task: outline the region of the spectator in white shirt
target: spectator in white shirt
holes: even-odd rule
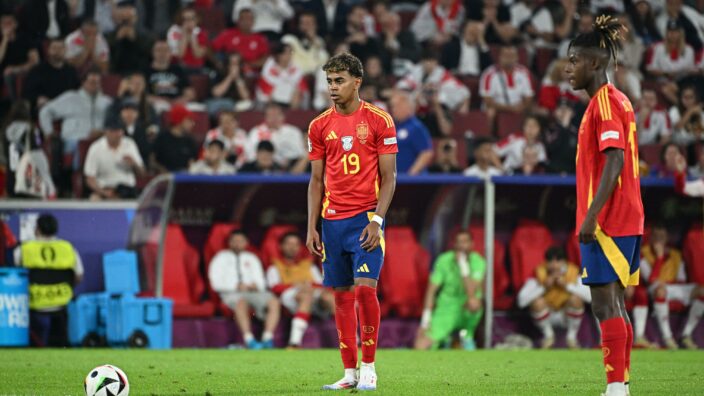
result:
[[[436,1],[428,1],[422,5],[411,24],[410,28],[419,42],[431,42],[439,47],[449,41],[452,36],[459,33],[460,26],[465,17],[465,10],[460,0],[440,0]]]
[[[484,38],[485,26],[482,22],[476,21],[467,21],[464,26],[461,36],[454,38],[443,47],[442,62],[444,67],[455,72],[460,75],[479,76],[484,69],[492,64],[492,60],[489,48]]]
[[[235,319],[242,334],[246,345],[250,349],[273,348],[273,336],[280,318],[280,305],[278,299],[271,293],[266,290],[266,283],[261,261],[254,253],[247,251],[248,239],[245,233],[239,229],[231,233],[228,240],[228,248],[218,253],[211,261],[208,271],[208,276],[212,289],[218,293],[223,303],[232,309],[235,314]],[[250,309],[254,310],[256,316],[265,322],[260,344],[255,338],[251,329],[251,320]]]
[[[213,140],[217,139],[223,141],[225,148],[225,159],[238,169],[247,161],[245,153],[248,138],[246,131],[239,127],[235,112],[231,111],[221,111],[218,116],[218,127],[210,130],[206,135],[204,146],[205,147]]]
[[[693,48],[685,42],[685,37],[684,32],[681,26],[678,22],[673,20],[668,23],[667,30],[664,41],[653,44],[650,48],[649,58],[646,63],[646,70],[652,76],[657,78],[662,85],[661,91],[672,103],[676,102],[678,87],[676,81],[688,75],[696,72],[695,57]]]
[[[495,149],[498,156],[503,159],[503,167],[505,172],[510,173],[521,171],[524,163],[525,148],[530,147],[535,149],[534,153],[537,157],[537,163],[545,163],[547,160],[546,150],[543,144],[540,140],[542,132],[542,125],[541,121],[537,116],[529,115],[523,121],[523,128],[522,134],[512,134],[502,141],[498,143]]]
[[[692,86],[686,86],[681,89],[678,104],[671,107],[668,114],[672,127],[672,139],[676,144],[683,145],[689,145],[695,141],[704,139],[704,107],[698,95],[696,87]]]
[[[93,143],[88,151],[84,167],[84,174],[86,178],[86,183],[91,191],[91,200],[114,199],[133,199],[137,197],[136,184],[136,176],[144,174],[144,165],[137,146],[131,138],[124,136],[123,127],[116,119],[105,126],[105,135]]]
[[[292,125],[285,123],[285,116],[282,109],[278,104],[268,104],[265,110],[265,119],[263,123],[256,126],[249,133],[247,156],[250,161],[256,160],[256,149],[260,141],[271,141],[275,149],[274,159],[277,164],[295,174],[304,172],[308,164],[308,158],[303,135],[300,129]]]
[[[97,67],[104,73],[108,72],[109,62],[109,46],[105,38],[99,31],[96,22],[92,20],[84,20],[81,27],[70,34],[65,38],[66,48],[66,58],[70,64],[76,68],[81,75],[93,67]]]
[[[254,32],[266,34],[272,42],[278,41],[283,27],[284,22],[293,17],[295,12],[287,0],[237,0],[233,8],[232,15],[232,20],[236,21],[242,9],[251,9],[255,15],[255,23],[253,29]]]
[[[449,113],[456,111],[464,113],[469,110],[470,91],[467,87],[440,64],[438,54],[432,50],[425,50],[422,56],[420,64],[413,67],[407,75],[396,84],[396,88],[410,92],[416,99],[419,118],[424,122],[433,136],[446,136],[450,134],[452,127]]]
[[[671,134],[670,123],[666,109],[659,107],[656,92],[651,89],[647,89],[642,92],[642,97],[636,112],[636,119],[639,145],[644,145],[658,143],[664,144],[668,142]]]
[[[503,174],[503,172],[497,165],[500,161],[493,148],[493,143],[488,139],[479,139],[475,142],[474,159],[476,163],[464,170],[464,175],[467,176],[483,178],[483,179],[494,176],[499,176]]]
[[[518,53],[516,47],[511,45],[501,46],[498,64],[490,67],[481,74],[479,91],[483,101],[483,105],[488,116],[492,121],[495,117],[497,112],[505,112],[522,113],[529,109],[532,104],[534,95],[531,73],[526,67],[518,63]]]
[[[290,45],[281,45],[273,50],[272,55],[264,64],[256,89],[256,98],[260,105],[272,102],[294,109],[299,108],[302,104],[303,98],[307,91],[306,81],[303,78],[303,72],[292,61],[292,51]]]
[[[85,75],[80,89],[68,91],[47,103],[39,112],[39,124],[46,135],[53,133],[53,125],[55,121],[61,120],[61,138],[64,143],[64,153],[74,153],[80,140],[99,136],[102,132],[103,124],[112,101],[111,98],[101,93],[100,89],[101,83],[100,71],[92,70]]]
[[[313,74],[326,62],[329,57],[325,43],[322,38],[317,35],[317,23],[314,13],[302,13],[299,17],[298,30],[298,34],[286,34],[281,40],[281,42],[290,46],[292,50],[292,62],[304,75]]]
[[[226,175],[235,173],[235,168],[225,160],[225,143],[221,140],[217,139],[213,139],[206,143],[206,144],[202,159],[191,164],[189,168],[189,173],[193,174],[210,175]]]

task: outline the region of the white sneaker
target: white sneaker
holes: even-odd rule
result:
[[[362,363],[360,368],[359,381],[356,388],[359,390],[376,390],[377,386],[377,375],[376,375],[374,363],[366,364],[368,363]]]
[[[321,388],[324,390],[338,390],[351,389],[356,387],[357,385],[357,381],[352,379],[347,378],[345,377],[332,384],[326,385],[325,385]]]
[[[601,394],[603,396],[626,396],[630,393],[628,393],[628,389],[624,383],[611,383],[607,385],[607,389],[606,392]]]

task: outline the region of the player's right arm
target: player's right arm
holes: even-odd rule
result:
[[[319,234],[317,230],[317,225],[320,217],[324,184],[325,160],[325,147],[316,122],[315,118],[311,123],[308,130],[308,145],[309,159],[311,162],[311,176],[308,189],[308,219],[306,245],[309,251],[313,254],[319,257],[323,258],[323,250]]]
[[[322,257],[322,247],[319,234],[317,230],[317,225],[321,211],[321,205],[323,189],[324,160],[315,160],[311,162],[312,171],[308,189],[308,221],[306,245],[309,251],[313,254]]]
[[[580,242],[585,243],[593,242],[596,238],[597,217],[604,206],[611,196],[622,173],[625,160],[624,155],[626,147],[626,134],[621,119],[623,115],[618,106],[608,95],[608,91],[602,89],[599,93],[599,106],[593,131],[596,135],[599,150],[606,158],[605,164],[595,196],[588,209],[580,230],[579,237]]]

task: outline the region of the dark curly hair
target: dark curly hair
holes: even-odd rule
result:
[[[325,64],[322,69],[326,72],[332,72],[337,73],[347,71],[352,76],[356,78],[363,78],[364,73],[361,61],[355,56],[349,53],[341,53],[330,58]]]
[[[607,15],[602,15],[596,18],[593,31],[579,35],[570,42],[569,48],[576,47],[596,49],[601,49],[607,52],[610,59],[616,62],[618,51],[622,37],[622,33],[628,30],[617,18]]]

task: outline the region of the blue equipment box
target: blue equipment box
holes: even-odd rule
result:
[[[164,298],[139,298],[129,295],[113,296],[108,299],[107,343],[112,346],[123,346],[154,349],[171,349],[172,333],[172,301]]]
[[[68,305],[68,332],[69,344],[77,346],[106,346],[106,337],[107,310],[109,295],[108,293],[88,293],[80,295]]]
[[[105,291],[111,294],[137,294],[140,290],[139,274],[138,273],[137,255],[134,251],[124,250],[114,250],[103,255],[103,272]]]

